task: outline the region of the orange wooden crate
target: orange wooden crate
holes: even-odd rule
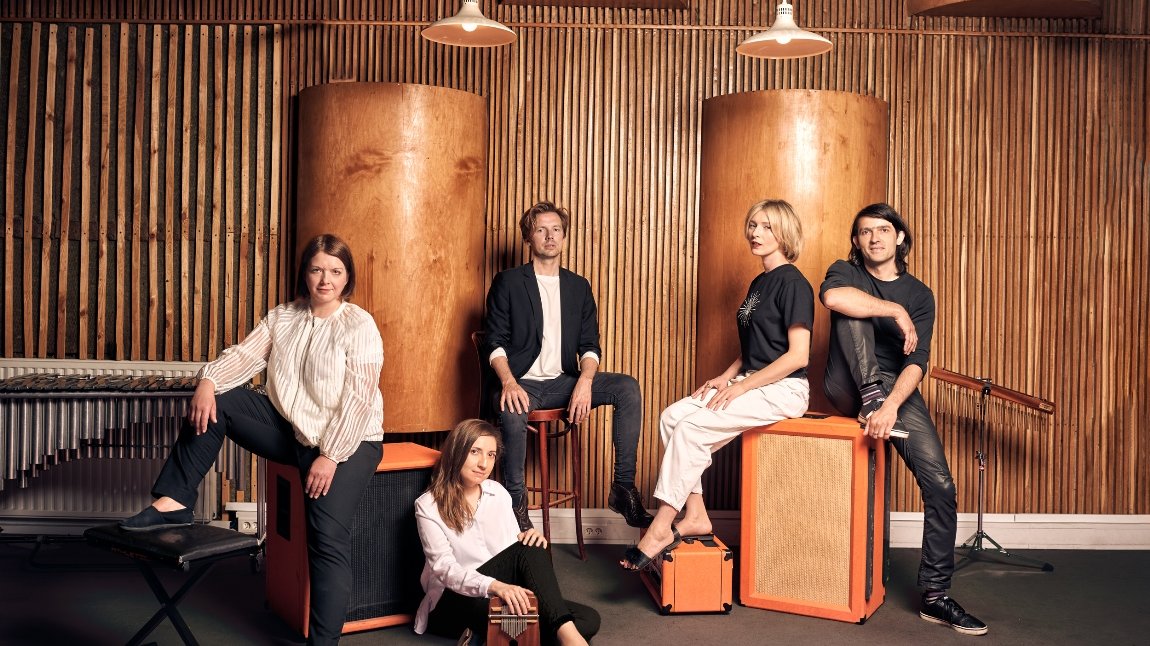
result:
[[[377,585],[378,581],[364,580],[378,577],[382,561],[384,576],[414,577],[412,594],[418,593],[410,604],[413,610],[421,598],[416,563],[422,568],[423,556],[414,524],[414,501],[426,486],[431,470],[439,456],[439,451],[409,442],[385,443],[383,457],[357,511],[357,518],[367,511],[364,506],[381,503],[394,507],[392,513],[403,516],[403,523],[365,523],[363,527],[353,526],[353,605],[366,586]],[[266,591],[269,608],[295,630],[306,637],[308,633],[310,590],[302,491],[298,469],[268,461],[267,466],[267,488],[268,529],[265,544],[266,566]],[[413,617],[408,611],[349,620],[344,625],[342,633],[356,632],[411,622]],[[396,493],[397,479],[401,479],[406,496]],[[396,554],[398,544],[405,547],[402,554]],[[349,616],[357,614],[355,608],[350,608]],[[378,549],[385,553],[381,559]]]
[[[884,568],[886,517],[887,448],[884,441],[864,437],[857,420],[841,417],[812,416],[784,421],[745,432],[742,437],[741,535],[740,556],[740,602],[747,606],[860,623],[875,612],[885,599]]]
[[[732,606],[733,553],[718,537],[709,537],[705,539],[687,538],[673,551],[657,559],[655,564],[640,573],[641,579],[663,614],[698,613],[729,613]]]

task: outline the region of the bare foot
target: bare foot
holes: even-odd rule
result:
[[[709,535],[713,532],[712,524],[709,517],[697,518],[689,518],[685,517],[677,522],[676,526],[682,536],[692,536]]]
[[[169,497],[165,496],[153,501],[152,506],[156,508],[159,511],[164,513],[184,509],[185,505]]]

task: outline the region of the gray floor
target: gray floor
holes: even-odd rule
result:
[[[603,616],[603,629],[595,645],[651,643],[696,644],[841,644],[845,645],[982,643],[987,644],[1150,644],[1150,615],[1145,608],[1150,589],[1150,551],[1059,551],[1021,552],[1054,563],[1054,573],[980,562],[958,572],[952,595],[991,627],[987,637],[971,637],[919,620],[914,582],[918,553],[914,550],[892,549],[891,578],[885,603],[865,624],[857,625],[736,606],[729,615],[661,616],[637,577],[618,570],[613,561],[622,548],[611,545],[590,546],[588,563],[578,561],[573,546],[556,546],[555,561],[567,596],[595,606]],[[35,553],[28,543],[0,543],[0,644],[123,644],[159,606],[136,570],[121,568],[127,561],[74,542],[49,542]],[[253,574],[244,558],[221,563],[184,601],[180,610],[202,644],[290,644],[303,642],[265,607],[263,574]],[[342,644],[445,645],[454,641],[414,635],[408,625],[346,636]],[[147,640],[161,645],[181,643],[172,626],[165,620]],[[162,576],[171,592],[178,586],[183,575],[169,571]]]

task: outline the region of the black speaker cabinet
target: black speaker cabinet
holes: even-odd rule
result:
[[[411,443],[385,443],[383,457],[354,516],[352,529],[353,583],[344,633],[355,632],[410,622],[423,594],[419,581],[424,562],[414,514],[414,501],[428,487],[432,468],[439,455],[439,451]],[[267,489],[266,589],[269,607],[304,637],[308,632],[309,582],[302,486],[297,468],[268,462]]]

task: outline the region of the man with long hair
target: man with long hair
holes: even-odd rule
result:
[[[856,215],[852,224],[849,260],[836,262],[829,268],[820,290],[821,301],[832,313],[832,331],[823,390],[832,404],[843,414],[856,415],[867,436],[889,440],[917,480],[924,508],[924,529],[918,583],[923,590],[921,617],[925,620],[949,626],[964,634],[983,635],[988,627],[947,595],[955,565],[954,552],[957,524],[956,490],[941,442],[918,387],[926,372],[935,317],[935,302],[932,290],[908,272],[906,258],[912,246],[912,236],[903,218],[889,205],[880,203],[867,206]]]

